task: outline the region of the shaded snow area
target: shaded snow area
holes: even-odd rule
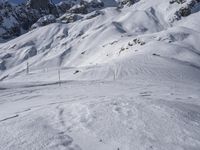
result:
[[[193,0],[180,1],[164,0],[146,0],[134,1],[134,5],[128,1],[118,1],[124,2],[124,6],[116,7],[116,0],[104,0],[105,7],[87,14],[75,14],[71,16],[67,13],[56,19],[56,24],[53,20],[49,25],[39,26],[25,34],[0,45],[0,150],[200,150],[200,25],[199,1]]]

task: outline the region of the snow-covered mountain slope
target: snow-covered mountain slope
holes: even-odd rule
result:
[[[79,20],[71,24],[56,23],[33,30],[11,41],[0,45],[1,71],[1,79],[7,78],[8,79],[24,74],[27,62],[30,64],[30,71],[34,71],[40,69],[48,69],[60,67],[62,68],[74,68],[80,71],[75,75],[73,69],[71,73],[69,79],[80,78],[86,78],[94,73],[95,79],[104,79],[113,76],[113,67],[116,73],[115,77],[121,79],[126,79],[128,75],[130,77],[136,73],[142,73],[147,72],[161,76],[156,73],[159,67],[167,77],[166,71],[170,74],[167,78],[183,76],[192,80],[199,80],[198,75],[200,64],[199,52],[200,46],[198,42],[200,38],[198,23],[199,21],[199,11],[187,17],[182,18],[182,20],[171,23],[172,13],[177,11],[175,9],[177,4],[170,4],[169,1],[163,1],[157,0],[147,1],[143,0],[130,7],[125,7],[121,9],[111,7],[84,15],[79,16]],[[172,73],[175,71],[178,75]],[[143,64],[150,63],[147,65]]]
[[[89,13],[72,13],[68,12],[56,19],[56,23],[49,24],[45,16],[37,23],[47,25],[42,27],[38,26],[34,29],[19,37],[5,43],[0,43],[0,149],[7,150],[25,150],[29,149],[46,150],[60,150],[64,149],[77,150],[177,150],[200,150],[200,30],[200,17],[199,0],[142,0],[138,1],[124,0],[118,6],[114,0],[105,0],[106,5],[102,8],[93,10]],[[79,0],[73,7],[79,9]]]

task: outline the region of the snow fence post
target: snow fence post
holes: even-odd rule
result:
[[[28,53],[27,63],[26,72],[28,75],[29,73],[29,64],[28,59],[30,58],[30,54]]]
[[[115,82],[116,78],[116,71],[114,67],[113,72],[113,79]]]
[[[27,60],[27,62],[26,73],[29,74],[29,64]]]
[[[61,71],[60,73],[60,67],[58,70],[58,83],[60,87],[61,85],[61,73],[60,75]]]
[[[116,79],[115,70],[114,73],[114,82]]]

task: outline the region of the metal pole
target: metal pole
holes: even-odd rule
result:
[[[114,67],[113,73],[114,77],[114,82],[116,79],[116,72]]]
[[[59,68],[58,71],[58,78],[59,82],[58,80],[59,86],[61,86],[61,73]]]
[[[29,63],[27,61],[27,64],[26,73],[29,74]]]

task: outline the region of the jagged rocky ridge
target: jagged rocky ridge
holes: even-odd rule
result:
[[[170,4],[174,5],[172,4],[177,4],[182,6],[175,12],[175,20],[180,20],[182,16],[183,17],[186,17],[195,12],[199,10],[198,9],[200,6],[200,0],[171,0],[170,3]]]
[[[29,0],[27,4],[14,5],[7,2],[5,2],[1,3],[0,8],[0,39],[4,40],[8,40],[18,36],[28,31],[33,24],[40,18],[46,15],[50,14],[57,15],[55,9],[54,5],[49,3],[46,7],[47,8],[43,7],[47,4],[43,5],[40,7],[36,5],[35,5],[30,1]]]

